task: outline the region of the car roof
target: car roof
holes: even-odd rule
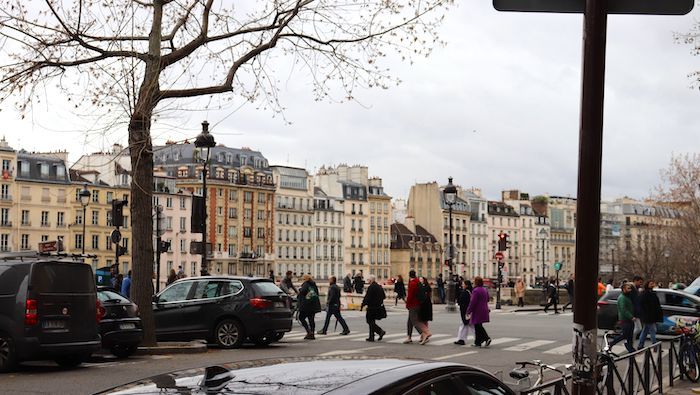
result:
[[[236,362],[202,368],[179,371],[163,374],[120,386],[104,392],[113,394],[148,393],[158,393],[164,389],[173,390],[220,391],[224,393],[289,394],[302,394],[306,395],[344,393],[368,393],[381,389],[392,382],[413,376],[418,373],[439,369],[485,373],[479,369],[456,363],[393,358],[382,358],[367,356],[335,356],[333,357],[295,357]],[[209,383],[209,388],[201,388],[201,382]]]
[[[653,292],[661,293],[678,295],[691,298],[700,304],[700,297],[689,293],[682,290],[676,290],[665,288],[655,288]],[[612,297],[618,297],[621,292],[621,288],[617,288],[606,292],[600,300],[606,300]]]
[[[206,279],[221,280],[230,280],[235,279],[233,280],[252,281],[260,281],[273,282],[271,279],[264,277],[236,276],[232,275],[209,275],[207,276],[201,276],[187,277],[177,280],[178,282],[183,281],[193,281]]]

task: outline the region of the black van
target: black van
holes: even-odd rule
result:
[[[17,362],[33,360],[53,360],[62,366],[68,367],[77,366],[100,348],[100,338],[98,330],[99,312],[94,279],[91,267],[85,263],[49,256],[8,255],[0,257],[0,372],[12,370]]]

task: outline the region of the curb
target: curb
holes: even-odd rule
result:
[[[151,347],[139,347],[135,353],[135,355],[152,355],[175,354],[188,354],[203,353],[207,352],[207,344],[202,341],[194,341],[190,342],[159,342],[157,346]]]

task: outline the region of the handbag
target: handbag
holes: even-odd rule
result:
[[[387,312],[384,305],[383,304],[379,306],[377,314],[377,319],[380,319],[387,318]]]

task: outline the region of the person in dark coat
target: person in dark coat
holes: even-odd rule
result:
[[[441,303],[444,304],[446,295],[445,288],[445,281],[444,281],[441,273],[437,276],[436,282],[436,286],[438,291],[438,295]]]
[[[553,278],[549,280],[548,287],[547,292],[548,290],[548,299],[547,303],[544,308],[544,312],[546,313],[547,312],[549,307],[553,305],[557,306],[558,300],[558,296],[556,284],[554,279]],[[558,312],[555,308],[555,313],[558,314]]]
[[[308,334],[303,338],[306,340],[311,340],[315,339],[315,314],[321,311],[321,308],[318,289],[310,275],[307,274],[303,276],[303,282],[299,290],[298,299],[299,320]]]
[[[395,301],[395,307],[397,304],[399,299],[403,300],[405,303],[406,299],[406,290],[405,285],[403,281],[403,276],[399,275],[398,274],[396,282],[394,283]]]
[[[351,275],[352,274],[348,273],[347,274],[343,281],[343,291],[346,293],[351,293],[353,289]]]
[[[361,271],[356,274],[353,284],[354,286],[355,292],[359,294],[362,294],[364,290],[364,284],[365,284],[362,273]]]
[[[647,334],[650,335],[652,344],[656,343],[656,322],[663,322],[663,314],[659,298],[653,290],[656,284],[653,280],[647,280],[644,284],[642,293],[638,296],[639,302],[639,318],[642,324],[642,328],[639,339],[638,349],[643,349]]]
[[[565,287],[567,291],[568,299],[567,303],[562,307],[562,311],[563,313],[566,309],[569,305],[572,312],[574,308],[573,304],[574,298],[574,274],[571,274],[569,279]]]
[[[419,286],[418,296],[420,303],[419,317],[420,321],[424,324],[426,329],[430,330],[429,329],[428,321],[432,321],[433,316],[432,305],[432,290],[428,281],[425,277],[421,277],[421,280]],[[429,333],[422,337],[420,343],[422,345],[426,344],[431,336],[431,334]]]
[[[316,332],[321,335],[326,335],[331,316],[335,316],[338,323],[340,323],[343,329],[340,335],[348,335],[350,331],[345,321],[341,315],[340,308],[340,289],[336,283],[336,277],[332,275],[329,279],[329,287],[327,297],[327,305],[325,322],[322,330]]]
[[[371,342],[375,342],[375,334],[378,335],[377,341],[381,341],[386,332],[376,324],[376,320],[380,320],[386,317],[386,311],[383,305],[383,302],[386,297],[385,293],[382,287],[377,283],[374,275],[369,275],[368,278],[369,285],[361,305],[361,311],[364,306],[367,306],[366,316],[366,320],[369,326],[369,336],[366,341]]]
[[[458,332],[458,340],[453,343],[457,345],[465,345],[470,329],[473,333],[474,327],[470,323],[467,317],[467,310],[471,299],[472,285],[469,280],[465,280],[461,283],[462,287],[457,299],[460,310],[461,323]]]

